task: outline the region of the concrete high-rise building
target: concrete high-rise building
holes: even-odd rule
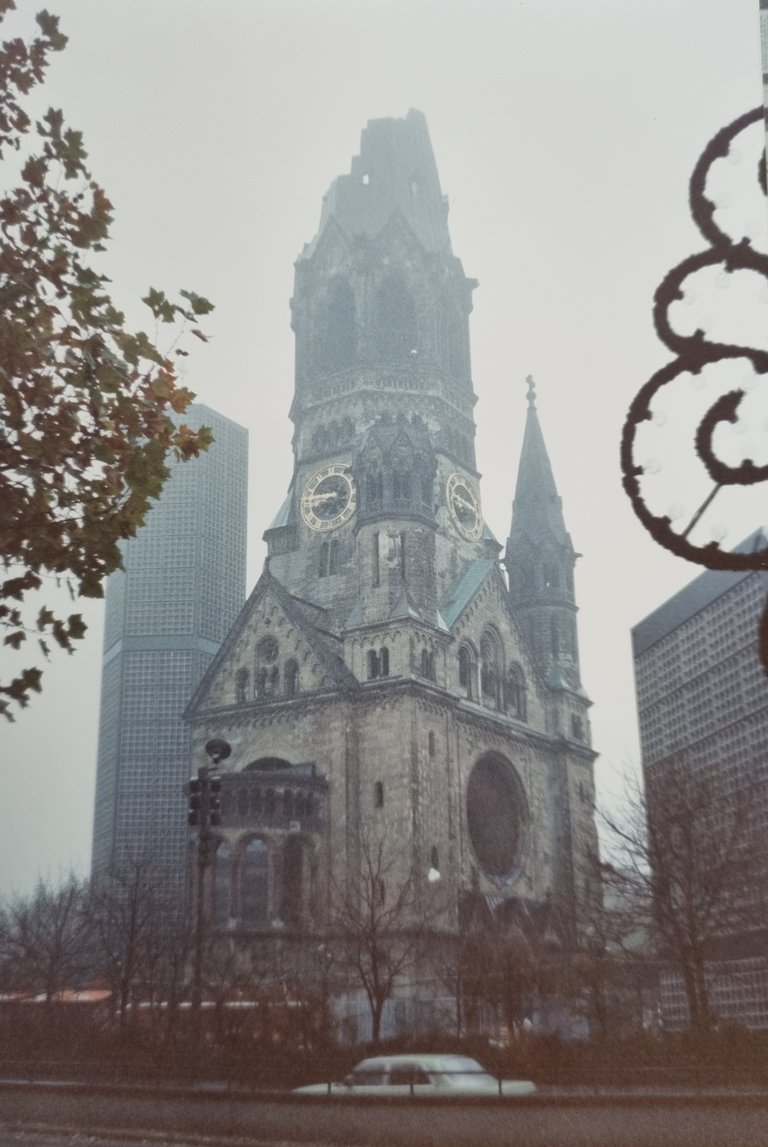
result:
[[[172,463],[171,474],[143,529],[123,546],[124,566],[107,580],[100,719],[92,860],[94,876],[122,863],[142,858],[163,869],[171,881],[184,884],[186,863],[186,815],[182,787],[189,775],[190,734],[181,714],[244,602],[245,587],[247,482],[247,430],[202,404],[193,404],[183,417],[191,427],[210,426],[215,440],[208,451],[190,462]]]
[[[253,953],[257,943],[306,956],[304,983],[316,968],[318,947],[333,928],[340,897],[363,898],[362,879],[379,908],[395,905],[406,887],[422,907],[440,891],[440,931],[455,938],[471,922],[569,946],[578,940],[580,908],[591,893],[579,855],[595,846],[593,768],[587,696],[580,682],[573,572],[576,561],[542,435],[532,382],[511,526],[503,571],[498,544],[483,517],[475,452],[474,393],[470,367],[469,318],[475,285],[451,250],[447,213],[424,116],[412,110],[405,119],[372,120],[362,134],[360,153],[325,195],[318,233],[298,257],[291,317],[296,344],[292,483],[268,531],[266,569],[198,689],[190,710],[194,765],[206,764],[205,742],[225,738],[233,750],[222,766],[222,825],[214,830],[216,852],[205,894],[212,926]],[[399,1000],[384,1025],[436,988],[424,969],[398,981]],[[395,909],[388,928],[408,932],[415,920]],[[356,1035],[365,1036],[363,1002]]]
[[[728,890],[739,899],[739,927],[713,939],[708,976],[711,1006],[720,1019],[738,1021],[752,1027],[768,1027],[768,930],[765,917],[768,870],[768,683],[758,650],[758,627],[768,592],[768,570],[748,572],[706,571],[633,628],[632,635],[642,760],[650,817],[659,792],[664,793],[665,771],[673,767],[681,784],[686,776],[705,777],[712,800],[726,808],[731,801],[749,805],[748,823],[750,866],[763,877],[739,882],[740,888]],[[671,1028],[687,1024],[687,1004],[680,973],[668,971],[661,974],[662,1017]],[[765,547],[767,540],[760,530],[737,548],[744,553]]]
[[[764,104],[766,111],[766,115],[768,118],[768,0],[760,0],[760,24],[764,98]]]

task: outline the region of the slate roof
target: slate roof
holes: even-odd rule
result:
[[[523,442],[521,450],[508,546],[512,548],[528,542],[536,545],[547,540],[571,548],[571,541],[565,526],[561,499],[558,494],[550,461],[544,440],[535,404],[535,391],[533,381],[529,377],[529,401]]]

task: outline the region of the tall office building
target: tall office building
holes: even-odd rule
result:
[[[764,104],[766,111],[766,115],[768,118],[768,0],[760,0],[760,20],[761,40],[764,98]]]
[[[298,257],[291,319],[296,338],[292,484],[267,533],[268,559],[264,573],[197,691],[189,712],[194,728],[193,761],[206,764],[205,743],[214,735],[230,742],[232,754],[222,765],[222,815],[207,901],[215,927],[254,953],[256,944],[305,955],[305,983],[317,961],[318,945],[332,927],[340,889],[353,887],[376,854],[375,903],[396,906],[404,888],[428,905],[439,876],[442,930],[452,938],[471,926],[522,930],[534,944],[556,933],[565,947],[578,941],[581,908],[590,893],[579,857],[595,844],[589,702],[580,680],[574,580],[575,557],[541,430],[533,383],[520,405],[525,431],[503,573],[499,545],[482,517],[468,330],[474,283],[452,251],[446,209],[424,116],[412,110],[406,118],[370,121],[348,174],[337,177],[324,199],[319,231]],[[402,1008],[431,1003],[414,997],[436,989],[425,974],[400,985]],[[413,928],[413,917],[396,909],[391,928]],[[363,1002],[355,1034],[365,1038]]]
[[[140,858],[161,867],[175,883],[185,879],[186,819],[182,785],[189,775],[189,731],[180,716],[243,604],[245,591],[247,472],[247,430],[202,404],[193,404],[183,417],[191,427],[210,426],[215,439],[208,452],[189,462],[175,464],[161,496],[148,515],[144,528],[124,545],[124,568],[112,574],[107,581],[105,628],[92,861],[92,873],[99,874],[120,863]]]
[[[648,797],[649,814],[653,816],[654,794],[663,791],[665,769],[676,768],[679,779],[689,775],[703,776],[715,803],[749,802],[749,854],[757,872],[764,857],[763,878],[739,883],[739,927],[714,937],[708,974],[711,1007],[721,1019],[735,1020],[752,1027],[768,1027],[768,930],[765,918],[765,877],[768,873],[768,682],[758,652],[758,627],[768,592],[768,570],[748,572],[706,571],[633,628],[632,635],[643,769]],[[670,970],[662,974],[661,995],[663,1019],[672,1028],[687,1024],[687,1007],[680,974]],[[766,545],[766,537],[759,530],[738,548],[746,552]]]

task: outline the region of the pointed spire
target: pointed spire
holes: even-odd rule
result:
[[[519,465],[510,534],[510,543],[518,544],[523,540],[536,543],[549,539],[557,544],[570,546],[570,540],[564,524],[561,500],[558,494],[536,407],[536,386],[533,378],[530,374],[526,379],[528,407],[525,430]]]

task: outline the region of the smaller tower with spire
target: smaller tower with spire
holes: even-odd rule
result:
[[[577,556],[564,522],[561,498],[558,494],[536,407],[536,385],[531,375],[526,378],[528,389],[528,409],[505,559],[509,580],[510,599],[545,679],[550,686],[580,692],[580,679],[574,586],[574,569]]]

